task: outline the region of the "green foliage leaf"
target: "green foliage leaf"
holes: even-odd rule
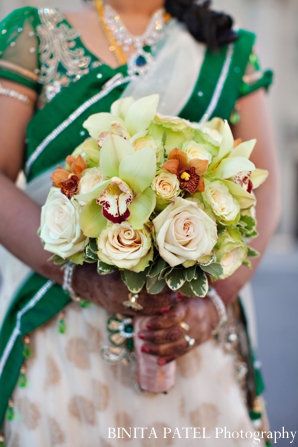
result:
[[[147,277],[146,286],[147,292],[150,294],[156,294],[161,293],[164,288],[166,284],[165,280],[163,279],[159,280],[158,277],[159,276],[156,276],[152,278],[151,277]]]
[[[77,253],[70,257],[70,260],[74,263],[78,265],[83,265],[85,256],[84,252],[80,252],[78,253]]]
[[[173,269],[173,271],[166,276],[165,280],[167,284],[170,289],[175,291],[180,289],[186,281],[185,275],[184,273],[184,269]]]
[[[180,292],[184,295],[190,297],[194,297],[196,296],[192,290],[192,289],[189,282],[186,281],[183,286],[179,289],[179,293]]]
[[[194,266],[187,268],[184,271],[186,281],[191,281],[196,278],[196,273],[197,265],[194,265]]]
[[[197,269],[197,279],[192,280],[189,284],[190,284],[191,289],[195,296],[201,297],[205,297],[208,291],[209,285],[208,286],[208,281],[206,275],[201,269]]]
[[[172,267],[167,264],[167,266],[162,270],[158,276],[159,281],[160,279],[164,279],[173,271],[173,267]]]
[[[164,259],[159,256],[154,262],[155,263],[151,264],[150,271],[149,269],[148,275],[150,278],[154,278],[155,276],[160,274],[168,265]]]
[[[225,232],[226,231],[226,227],[220,224],[218,224],[217,230],[218,236],[219,236]]]
[[[91,249],[89,246],[87,246],[85,252],[85,256],[88,260],[93,261],[98,261],[98,258],[97,253],[96,253],[92,250]]]
[[[121,272],[121,276],[122,280],[125,284],[131,293],[138,293],[141,291],[144,286],[146,282],[147,273],[148,269],[145,270],[145,271],[137,273],[132,271],[126,270],[122,270]]]
[[[251,262],[246,258],[243,262],[242,264],[247,267],[250,268],[251,268]]]
[[[88,247],[93,253],[97,253],[98,252],[97,241],[96,239],[90,238],[89,241]]]
[[[248,250],[248,252],[247,256],[250,257],[259,257],[260,255],[260,253],[256,250],[249,246],[247,246]]]
[[[67,261],[67,260],[62,258],[59,256],[55,254],[51,256],[48,261],[52,261],[55,265],[62,265],[66,263]]]
[[[218,263],[213,263],[207,266],[200,266],[202,270],[210,275],[215,276],[213,277],[218,277],[223,274],[223,270],[222,266]]]
[[[237,226],[243,237],[252,238],[257,236],[258,234],[257,230],[256,229],[256,220],[249,216],[243,215],[245,216],[241,216]]]
[[[111,265],[105,263],[100,260],[98,260],[97,266],[97,270],[98,274],[103,275],[109,274],[113,272],[117,269],[115,266]]]

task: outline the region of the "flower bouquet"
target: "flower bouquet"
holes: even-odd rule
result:
[[[111,113],[100,113],[90,116],[83,125],[91,136],[67,157],[65,166],[57,169],[52,176],[53,186],[42,209],[40,234],[45,250],[53,253],[54,262],[63,263],[67,260],[77,264],[97,262],[98,274],[105,275],[119,269],[123,280],[131,294],[138,294],[145,286],[149,294],[158,294],[166,286],[187,296],[205,297],[208,291],[209,281],[230,277],[241,264],[249,265],[249,257],[257,256],[256,252],[247,245],[246,239],[257,235],[254,209],[256,201],[253,191],[267,178],[268,172],[257,168],[249,159],[255,144],[255,140],[244,142],[234,140],[228,123],[216,118],[202,125],[191,123],[178,117],[163,116],[157,112],[158,94],[136,100],[132,98],[123,98],[112,104]]]

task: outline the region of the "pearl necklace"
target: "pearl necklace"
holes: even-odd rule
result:
[[[122,48],[125,53],[128,53],[133,46],[135,50],[128,60],[128,74],[131,76],[142,76],[146,74],[153,62],[152,54],[142,48],[148,46],[152,47],[160,41],[164,34],[165,24],[166,22],[164,9],[160,9],[154,13],[144,33],[140,36],[134,36],[127,30],[118,13],[108,4],[104,4],[103,8],[104,12],[103,19],[109,31],[110,31],[118,45]]]

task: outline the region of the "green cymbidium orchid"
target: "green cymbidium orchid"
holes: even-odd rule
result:
[[[140,99],[136,101],[132,98],[122,98],[112,104],[111,113],[100,113],[90,116],[85,122],[83,126],[87,129],[91,137],[98,141],[101,134],[106,133],[111,133],[124,138],[127,140],[139,134],[143,137],[147,132],[148,128],[152,121],[156,113],[159,99],[159,95],[152,95]]]
[[[87,202],[97,200],[98,212],[98,218],[94,212],[94,204],[92,208],[92,213],[82,211],[81,227],[86,235],[86,228],[92,228],[92,238],[96,232],[96,221],[98,221],[98,235],[102,229],[102,213],[105,218],[114,223],[120,223],[126,220],[136,229],[141,229],[146,221],[148,220],[155,207],[156,201],[155,195],[151,188],[151,184],[156,174],[156,155],[153,147],[145,147],[138,151],[135,151],[131,143],[116,135],[111,134],[106,139],[100,152],[100,168],[102,175],[105,180],[94,187],[85,194],[75,196],[77,200]],[[90,222],[91,218],[93,221],[92,225]]]

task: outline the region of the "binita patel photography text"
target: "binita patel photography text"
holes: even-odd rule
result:
[[[126,438],[139,439],[146,438],[151,439],[161,438],[202,439],[250,439],[255,444],[259,444],[265,440],[269,440],[276,445],[279,439],[289,439],[289,444],[293,444],[297,431],[287,431],[283,426],[280,431],[247,431],[243,430],[237,431],[230,431],[225,427],[216,427],[212,430],[208,429],[205,427],[178,427],[174,428],[166,427],[157,430],[153,427],[108,427],[108,439],[128,439]]]

